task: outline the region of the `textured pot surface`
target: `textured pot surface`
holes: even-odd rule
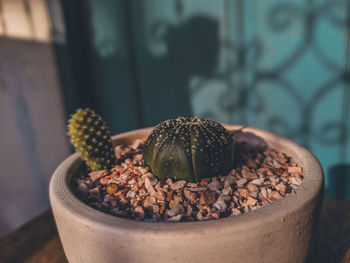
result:
[[[271,147],[284,152],[293,158],[304,170],[304,179],[295,192],[278,201],[248,213],[216,220],[192,222],[162,223],[140,222],[112,216],[94,209],[77,199],[70,190],[69,183],[72,176],[81,164],[79,154],[74,154],[65,160],[56,170],[51,180],[50,189],[50,199],[55,219],[66,256],[71,263],[80,262],[88,263],[123,262],[234,262],[304,262],[306,258],[314,223],[319,215],[322,200],[323,178],[323,171],[318,161],[309,151],[297,144],[285,138],[269,132],[257,129],[248,128],[244,131],[251,131],[264,138]],[[146,138],[152,129],[148,128],[134,131],[118,135],[113,138],[115,144],[128,144],[137,138]],[[225,125],[228,130],[236,129],[241,126]]]

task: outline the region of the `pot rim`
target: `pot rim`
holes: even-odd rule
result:
[[[202,221],[180,222],[175,222],[169,223],[164,221],[156,222],[146,222],[123,218],[108,214],[93,208],[89,206],[75,196],[71,190],[68,181],[68,175],[81,164],[80,153],[73,154],[63,161],[54,172],[50,182],[50,201],[52,206],[65,210],[74,217],[78,218],[81,222],[95,227],[106,228],[111,232],[115,232],[127,234],[131,232],[137,234],[152,234],[159,235],[171,232],[175,235],[185,235],[197,231],[221,231],[228,228],[234,231],[240,232],[247,230],[252,227],[259,227],[263,221],[275,220],[279,217],[283,222],[287,217],[316,199],[323,187],[323,170],[317,158],[309,151],[300,145],[293,141],[284,137],[268,131],[255,128],[247,127],[243,131],[250,131],[263,138],[272,148],[283,147],[288,155],[292,155],[294,161],[303,167],[304,174],[304,178],[296,190],[280,200],[274,202],[252,211],[235,216],[230,216],[225,218]],[[121,144],[124,139],[131,137],[134,139],[144,137],[140,134],[150,133],[153,128],[151,127],[131,131],[119,134],[112,137],[114,143],[117,139]],[[229,130],[240,129],[241,125],[222,124]],[[54,216],[59,216],[59,209],[53,209]]]

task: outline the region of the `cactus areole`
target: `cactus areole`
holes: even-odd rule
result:
[[[91,169],[94,170],[110,169],[114,165],[116,161],[110,133],[104,121],[93,111],[89,109],[80,109],[70,118],[68,128],[70,137],[72,143]]]
[[[145,165],[149,167],[155,176],[161,179],[170,178],[178,180],[184,179],[190,182],[200,181],[202,178],[220,175],[226,175],[232,167],[233,159],[233,142],[227,130],[219,123],[209,120],[202,119],[197,117],[187,118],[180,117],[168,120],[157,125],[153,130],[147,140],[144,147],[143,154]]]

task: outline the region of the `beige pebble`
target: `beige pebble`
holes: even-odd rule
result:
[[[247,199],[246,204],[246,205],[253,206],[257,203],[257,200],[256,199],[249,196]]]
[[[147,177],[145,179],[145,187],[149,193],[154,193],[156,192],[152,184],[150,179]]]
[[[200,193],[200,199],[199,203],[202,204],[214,204],[216,200],[215,192],[207,190]]]
[[[240,210],[236,208],[232,208],[231,211],[232,215],[237,215],[241,214],[241,211]]]
[[[144,200],[143,205],[144,207],[151,206],[156,203],[156,198],[149,196]]]
[[[175,200],[171,200],[169,203],[169,208],[173,208],[179,205],[179,201]]]
[[[157,199],[159,201],[164,201],[166,197],[165,198],[165,194],[164,191],[160,190],[161,191],[157,191],[154,195]]]
[[[197,193],[194,192],[187,189],[185,189],[184,192],[185,197],[191,202],[194,202],[197,197]]]
[[[258,188],[255,184],[251,183],[248,183],[247,187],[248,189],[251,193],[256,192],[260,191],[259,190]]]
[[[258,177],[258,175],[254,173],[253,173],[246,169],[242,169],[241,173],[242,173],[243,178],[248,179],[246,180],[251,180],[259,178]]]
[[[292,175],[293,176],[299,175],[302,174],[302,168],[300,167],[288,167],[288,173]]]
[[[184,207],[180,204],[176,206],[171,208],[168,212],[168,216],[171,217],[181,214],[182,216],[185,212]]]
[[[279,192],[283,197],[286,193],[286,185],[282,182],[278,184],[275,186],[275,188],[278,192],[279,190]]]
[[[186,181],[184,180],[180,180],[182,181],[178,181],[174,183],[171,185],[170,184],[170,188],[173,190],[176,190],[182,188],[186,186]]]
[[[239,187],[243,187],[247,182],[247,179],[243,178],[241,179],[240,179],[236,181],[236,185]]]

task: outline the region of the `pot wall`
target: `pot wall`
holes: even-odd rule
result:
[[[323,177],[322,169],[316,158],[304,148],[289,140],[271,133],[255,129],[247,129],[261,136],[274,148],[281,149],[296,160],[304,169],[305,177],[296,191],[281,200],[246,214],[215,220],[196,222],[160,223],[139,222],[109,215],[96,210],[79,201],[70,191],[67,183],[81,163],[78,154],[74,154],[61,164],[54,174],[50,187],[50,197],[54,215],[63,247],[68,259],[71,263],[80,262],[215,262],[299,262],[305,261],[315,220],[319,215],[322,197]],[[143,129],[113,137],[116,143],[129,143],[138,138],[146,137],[151,129]],[[238,126],[227,125],[228,129],[238,128]]]

